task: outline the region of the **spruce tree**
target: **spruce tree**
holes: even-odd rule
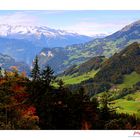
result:
[[[46,87],[50,87],[52,82],[55,82],[53,81],[57,78],[54,76],[54,71],[52,70],[50,66],[48,66],[42,71],[41,75],[41,79],[43,83],[44,86]]]
[[[2,69],[0,66],[0,79],[3,78]]]
[[[33,64],[33,68],[31,72],[31,77],[32,79],[28,86],[29,86],[30,91],[32,96],[31,97],[31,102],[36,102],[34,101],[39,100],[37,98],[40,93],[39,90],[40,92],[40,69],[38,63],[38,57],[36,56],[34,61]]]
[[[62,79],[58,79],[60,80],[57,80],[57,84],[58,84],[60,90],[62,90],[64,87],[64,83]]]
[[[38,63],[38,56],[36,56],[33,64],[33,68],[31,72],[31,76],[33,81],[38,81],[40,78],[40,69]]]
[[[101,103],[101,108],[102,118],[104,118],[104,120],[109,120],[111,116],[111,114],[115,112],[116,109],[117,108],[112,106],[114,103],[111,102],[110,99],[109,93],[106,91],[102,96],[100,101]]]

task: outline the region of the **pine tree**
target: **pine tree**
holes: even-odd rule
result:
[[[44,86],[46,87],[50,87],[52,82],[55,82],[53,81],[57,78],[54,76],[54,71],[52,70],[50,66],[48,66],[42,71],[41,75],[41,79],[43,83]]]
[[[28,85],[32,96],[31,101],[32,102],[34,102],[37,97],[38,96],[40,92],[39,93],[40,87],[40,68],[38,64],[38,56],[36,56],[34,61],[33,64],[33,68],[31,72],[31,76],[32,80],[30,81],[29,85]]]
[[[101,106],[102,118],[103,116],[104,120],[108,120],[112,113],[115,112],[116,108],[116,107],[111,106],[114,104],[112,103],[111,103],[109,95],[110,94],[106,91],[102,96],[100,102],[101,102]]]
[[[2,69],[0,66],[0,79],[3,78]]]
[[[38,81],[40,78],[40,69],[38,63],[38,56],[36,56],[34,61],[33,68],[31,72],[31,76],[33,81]]]
[[[58,84],[60,90],[64,88],[64,83],[62,79],[58,79],[60,80],[57,80],[57,84]]]

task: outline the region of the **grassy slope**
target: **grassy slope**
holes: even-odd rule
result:
[[[130,94],[121,99],[119,99],[112,102],[115,102],[114,106],[118,106],[117,111],[117,112],[121,112],[131,114],[137,114],[135,115],[140,116],[140,110],[139,112],[140,106],[140,92],[136,92],[135,94]],[[67,76],[59,77],[64,80],[65,85],[72,84],[77,84],[81,82],[90,78],[93,78],[97,72],[98,71],[92,71],[90,72],[82,74],[84,75],[77,76],[71,75],[73,76]],[[117,88],[121,89],[125,88],[129,88],[131,87],[139,81],[140,81],[140,74],[138,74],[135,72],[132,73],[124,76],[124,82],[121,84],[117,85]],[[127,100],[128,96],[132,98],[134,100]],[[100,96],[104,93],[101,93],[96,96]]]
[[[121,113],[120,112],[131,114],[136,114],[139,118],[140,116],[140,92],[135,92],[137,93],[126,95],[123,99],[119,99],[112,102],[116,103],[113,105],[119,107],[117,108],[117,112]],[[133,100],[128,100],[128,97],[131,97],[132,99]]]
[[[86,73],[83,74],[79,76],[73,76],[75,75],[70,76],[66,76],[60,77],[64,82],[65,86],[66,85],[70,84],[68,85],[73,84],[77,84],[81,82],[90,78],[93,78],[97,72],[98,71],[94,71],[93,69],[93,71]]]
[[[138,117],[140,117],[140,91],[137,91],[137,92],[133,94],[129,94],[120,99],[119,99],[112,101],[113,105],[113,107],[117,107],[116,110],[118,113],[121,113],[134,114]],[[94,97],[101,97],[103,93],[101,93],[97,95]],[[128,100],[128,98],[131,98],[131,100]],[[92,97],[90,98],[92,99],[94,96]]]
[[[130,94],[125,96],[124,98],[113,101],[115,102],[115,106],[119,106],[119,108],[117,108],[117,112],[121,112],[131,114],[136,114],[139,118],[140,116],[140,110],[139,112],[140,106],[140,92],[136,92],[135,94]],[[140,74],[138,74],[135,72],[132,73],[128,75],[125,75],[124,80],[124,82],[122,84],[118,85],[118,88],[121,89],[126,88],[130,88],[135,84],[140,81]],[[128,97],[130,97],[134,100],[127,100]]]
[[[129,94],[120,99],[114,100],[113,102],[115,103],[114,106],[118,107],[117,110],[118,113],[122,113],[135,114],[139,117],[140,117],[140,91],[137,91],[137,92],[133,94]],[[138,74],[135,72],[132,73],[128,75],[125,75],[124,80],[125,81],[121,84],[117,85],[117,88],[121,90],[124,88],[130,88],[135,84],[140,81],[140,74]],[[98,97],[102,96],[102,94],[104,93],[100,93],[94,96]],[[128,98],[133,98],[130,100],[128,100]],[[93,98],[92,96],[91,99]]]
[[[124,76],[124,82],[123,83],[118,85],[117,87],[120,89],[126,88],[130,88],[135,84],[140,81],[140,74],[135,73],[137,72],[132,72],[131,74],[127,75]]]

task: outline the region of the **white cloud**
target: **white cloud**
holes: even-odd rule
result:
[[[122,28],[126,25],[128,24],[128,22],[124,23],[126,22],[121,23],[123,22],[113,23],[101,23],[89,22],[83,21],[85,22],[80,22],[73,25],[63,27],[63,29],[67,30],[71,32],[76,32],[80,34],[88,35],[92,36],[92,35],[104,33],[105,34],[110,34],[121,29]]]
[[[6,15],[4,15],[0,16],[0,24],[4,24],[17,25],[31,25],[38,24],[38,22],[37,18],[36,18],[33,16],[29,15],[25,12],[26,13],[22,12],[15,12],[17,13]]]

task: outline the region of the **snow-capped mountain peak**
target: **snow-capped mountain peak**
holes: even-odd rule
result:
[[[9,39],[21,39],[29,41],[34,44],[41,47],[41,48],[45,47],[43,48],[50,47],[48,48],[59,47],[64,47],[68,45],[83,43],[90,41],[94,38],[92,37],[86,36],[75,33],[68,32],[64,30],[53,29],[46,26],[32,26],[20,25],[16,25],[0,24],[0,37],[3,37]]]
[[[41,36],[42,34],[47,37],[49,36],[50,37],[62,36],[69,35],[77,35],[77,34],[66,32],[68,31],[61,30],[57,30],[49,28],[45,26],[31,26],[17,25],[13,25],[1,24],[0,27],[0,36],[9,36],[17,34],[18,35],[30,35]]]

